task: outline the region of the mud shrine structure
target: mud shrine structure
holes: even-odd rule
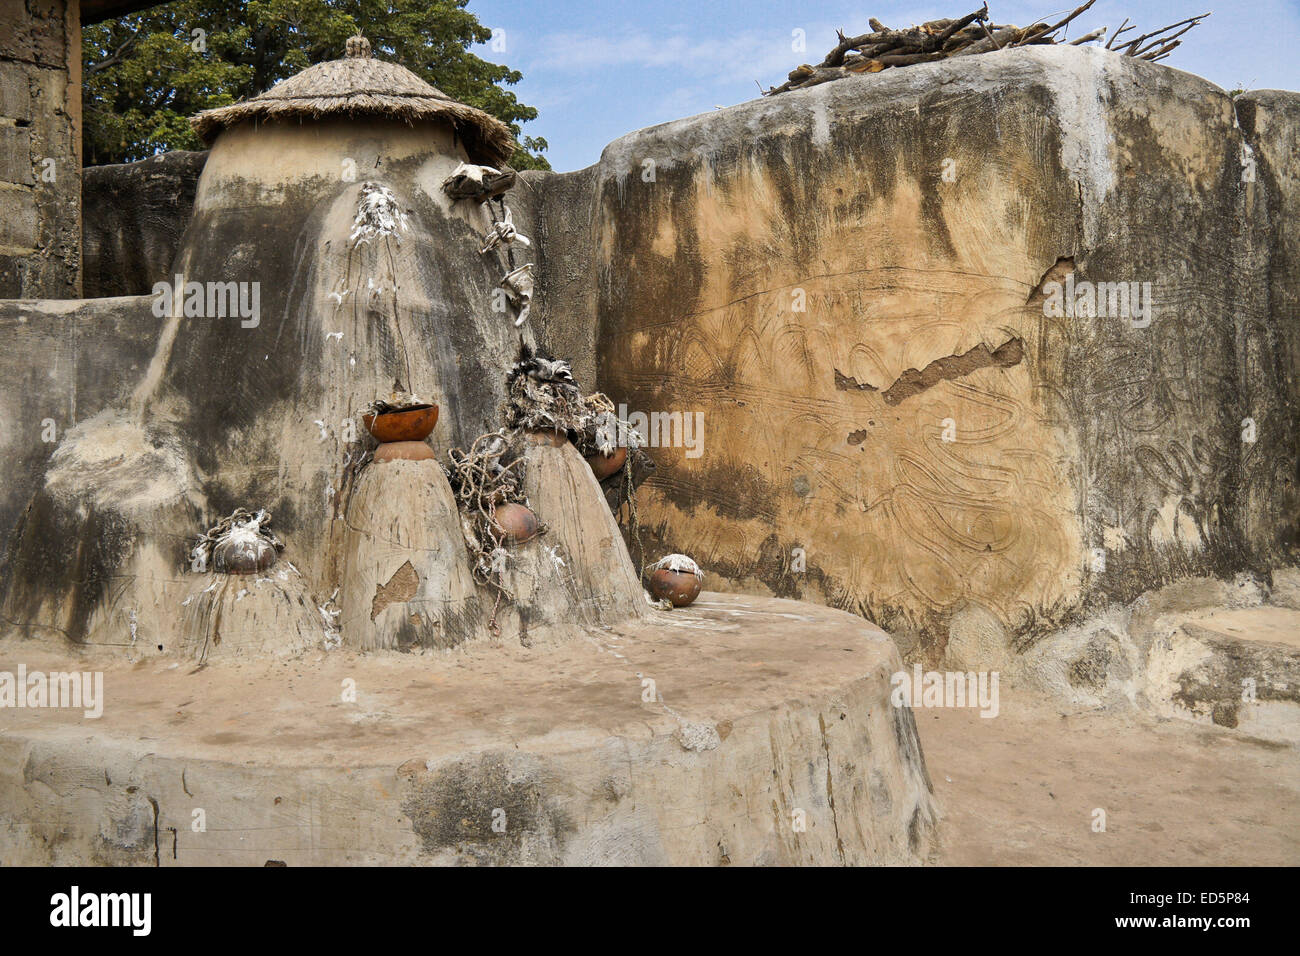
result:
[[[1176,615],[1212,604],[1295,613],[1300,403],[1300,95],[1276,90],[1230,95],[1193,75],[1092,47],[1029,47],[844,79],[631,133],[584,171],[495,177],[514,147],[502,123],[441,93],[354,37],[344,58],[311,67],[257,98],[194,119],[211,150],[86,171],[83,263],[42,298],[0,300],[3,448],[0,672],[102,672],[102,716],[36,706],[0,710],[0,861],[115,864],[554,863],[924,863],[943,831],[911,709],[891,701],[892,675],[914,665],[1000,673],[1077,705],[1130,706],[1291,743],[1300,739],[1300,649],[1283,616],[1264,639],[1231,638]],[[597,479],[581,434],[504,421],[521,375],[548,394],[603,393],[638,430],[653,471]],[[514,494],[544,526],[478,551],[452,453],[498,432],[482,481],[519,474]],[[671,552],[691,555],[705,571],[705,592],[687,608],[656,607],[642,588],[645,565]],[[431,434],[400,449],[374,441],[362,419],[381,400],[437,412]],[[258,566],[236,575],[195,542],[230,514]],[[1242,678],[1257,680],[1257,700],[1241,705]]]

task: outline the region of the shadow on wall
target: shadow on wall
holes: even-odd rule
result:
[[[83,288],[86,299],[149,294],[157,281],[171,281],[169,273],[192,215],[196,188],[209,153],[180,151],[164,153],[136,163],[90,167],[83,170]]]

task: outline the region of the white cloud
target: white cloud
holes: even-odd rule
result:
[[[608,69],[640,69],[669,70],[677,75],[694,79],[733,78],[741,73],[759,76],[782,76],[800,62],[819,61],[833,43],[834,29],[823,26],[816,29],[805,28],[808,38],[808,50],[802,54],[792,49],[791,30],[774,29],[745,31],[719,37],[686,33],[658,36],[640,31],[627,31],[620,34],[585,34],[570,32],[544,35],[520,50],[521,68],[536,72],[577,73]]]

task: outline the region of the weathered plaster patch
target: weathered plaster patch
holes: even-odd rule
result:
[[[811,103],[812,123],[812,141],[815,146],[821,147],[829,145],[831,141],[830,128],[830,117],[825,101],[818,98]]]
[[[922,370],[908,369],[881,395],[887,404],[895,405],[943,381],[956,379],[968,375],[977,370],[990,367],[1007,368],[1018,364],[1023,360],[1024,350],[1022,339],[1012,337],[992,351],[982,342],[963,353],[934,360]]]
[[[395,572],[388,582],[378,588],[373,598],[370,617],[372,621],[390,604],[408,602],[415,596],[419,583],[419,578],[409,559]]]
[[[146,512],[190,494],[196,486],[189,465],[179,448],[170,443],[152,439],[134,419],[116,410],[108,409],[70,429],[51,457],[45,480],[46,489],[59,500],[86,500],[99,510],[128,514]]]
[[[1057,105],[1053,115],[1059,120],[1061,164],[1079,188],[1085,242],[1090,246],[1097,244],[1102,236],[1102,212],[1104,204],[1117,185],[1117,174],[1114,161],[1115,142],[1109,119],[1111,105],[1108,58],[1112,55],[1103,50],[1081,46],[1079,57],[1060,58],[1042,73],[1042,83],[1052,93]]]
[[[1185,499],[1178,495],[1168,495],[1157,512],[1153,515],[1149,532],[1151,543],[1156,546],[1177,546],[1188,552],[1201,551],[1204,547],[1204,540],[1195,520],[1185,507]]]

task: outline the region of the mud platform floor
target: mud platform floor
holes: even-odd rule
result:
[[[1045,696],[1003,687],[999,717],[982,719],[975,710],[917,709],[916,719],[926,760],[942,810],[941,849],[935,862],[948,865],[1294,866],[1300,863],[1300,750],[1293,745],[1255,740],[1224,729],[1172,719],[1162,720],[1136,712],[1095,712],[1065,715]],[[1092,832],[1094,809],[1106,811],[1106,832]]]

